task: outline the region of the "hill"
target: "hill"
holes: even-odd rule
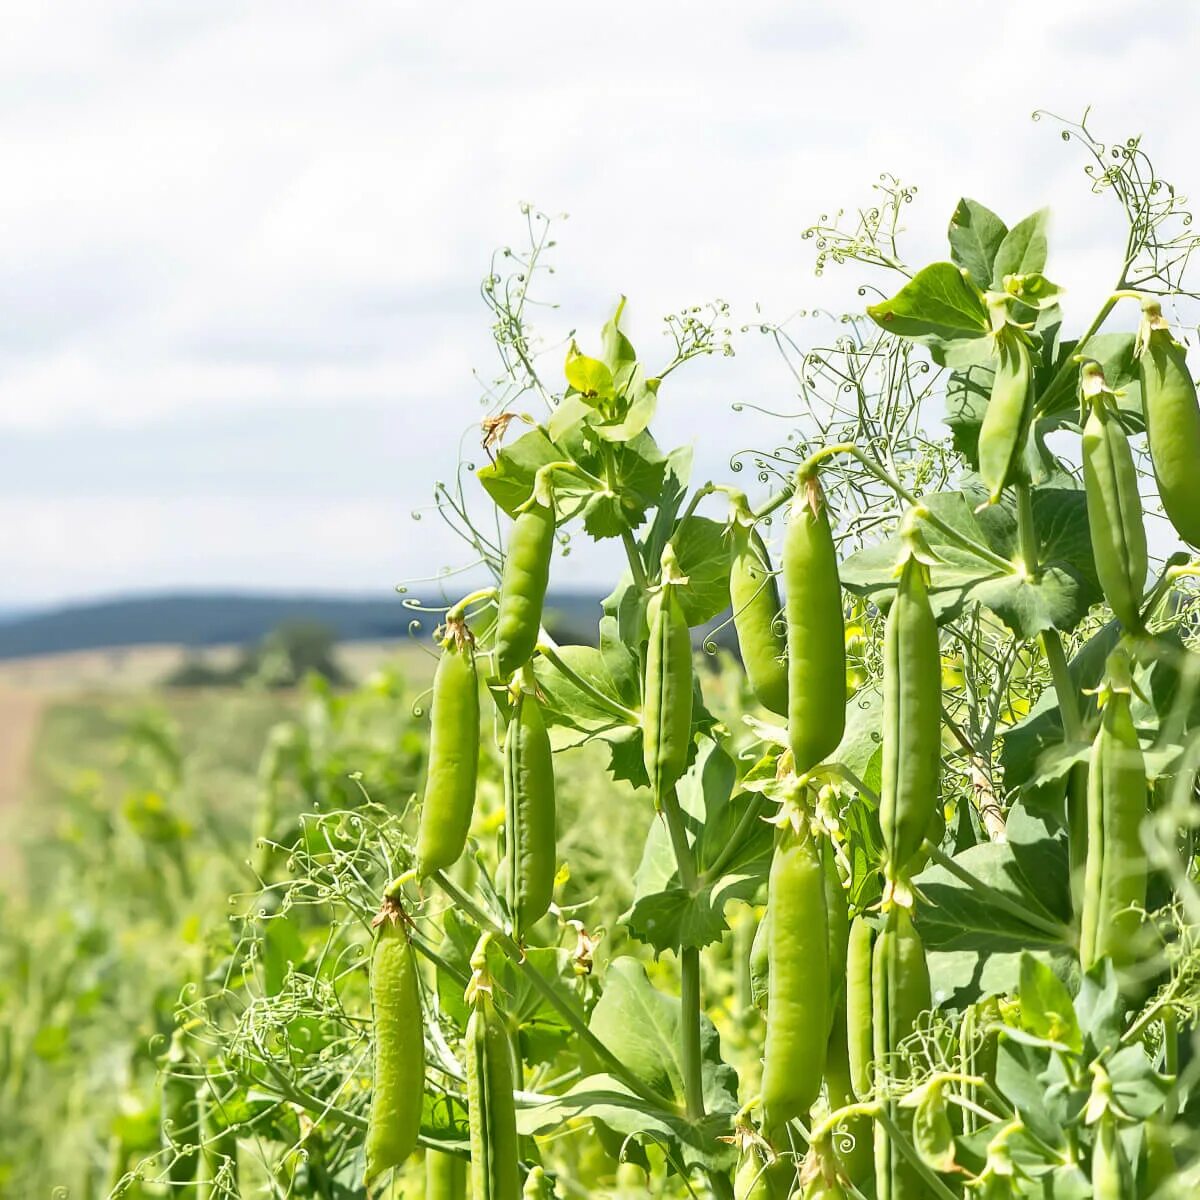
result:
[[[328,627],[338,640],[374,641],[405,637],[414,614],[403,607],[400,597],[363,598],[310,595],[260,595],[231,593],[156,595],[119,598],[15,615],[0,621],[0,659],[144,644],[175,644],[191,647],[254,644],[284,623],[296,621],[316,622]],[[568,593],[550,597],[546,621],[557,638],[578,641],[594,640],[600,596]]]

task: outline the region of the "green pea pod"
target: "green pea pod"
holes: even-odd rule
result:
[[[848,1048],[847,995],[845,987],[839,989],[833,1008],[833,1017],[826,1057],[825,1084],[829,1108],[835,1110],[855,1103],[856,1099],[852,1082]],[[869,1117],[858,1116],[842,1122],[833,1141],[833,1149],[843,1174],[858,1185],[865,1185],[871,1174],[872,1162]]]
[[[555,516],[553,504],[540,502],[536,497],[518,514],[511,533],[502,574],[496,623],[495,666],[499,676],[508,677],[529,661],[537,642],[548,581],[555,531]]]
[[[769,997],[769,982],[770,912],[769,907],[758,923],[750,949],[749,970],[751,993],[755,1007],[765,1016]]]
[[[505,838],[507,899],[515,938],[522,941],[527,930],[547,912],[552,899],[556,867],[556,804],[552,752],[540,705],[532,695],[522,692],[516,699],[505,736],[504,751]]]
[[[1144,315],[1139,340],[1139,372],[1150,455],[1164,511],[1182,540],[1200,548],[1200,440],[1200,409],[1196,387],[1189,372],[1184,348],[1172,337],[1157,301],[1149,300],[1143,304]]]
[[[1029,339],[1025,333],[1012,324],[1005,324],[995,335],[995,373],[989,400],[980,429],[978,441],[979,474],[989,492],[989,503],[997,503],[1005,486],[1013,481],[1024,450],[1034,410],[1034,376]]]
[[[556,1194],[552,1183],[541,1166],[535,1165],[530,1169],[525,1178],[522,1189],[522,1200],[554,1200]]]
[[[458,1155],[427,1149],[425,1156],[425,1200],[465,1200],[467,1181],[467,1163]]]
[[[387,1170],[401,1166],[416,1147],[422,1109],[425,1065],[423,1022],[416,967],[405,920],[396,901],[387,898],[378,919],[370,970],[370,986],[373,1026],[373,1081],[365,1144],[366,1162],[364,1185],[369,1188]]]
[[[754,1152],[748,1152],[743,1156],[735,1176],[734,1185],[734,1200],[787,1200],[796,1177],[795,1170],[787,1159],[779,1159],[769,1164],[762,1162]]]
[[[883,757],[880,814],[888,877],[897,880],[917,854],[934,817],[939,795],[941,740],[941,665],[937,626],[929,599],[927,568],[911,553],[901,568],[897,592],[887,616],[884,647]]]
[[[788,731],[796,774],[804,774],[828,757],[838,747],[845,729],[846,678],[844,617],[836,554],[826,506],[816,474],[799,474],[785,534],[782,567],[786,596],[788,675]]]
[[[1093,1150],[1091,1179],[1093,1200],[1130,1200],[1134,1195],[1132,1171],[1118,1135],[1115,1118],[1110,1112],[1104,1114],[1098,1122]]]
[[[1110,607],[1126,630],[1141,629],[1140,609],[1148,567],[1147,545],[1136,469],[1130,447],[1099,364],[1087,361],[1081,369],[1081,390],[1090,410],[1082,433],[1082,463],[1092,548],[1098,577]]]
[[[649,1175],[644,1167],[637,1163],[626,1160],[619,1164],[616,1173],[616,1200],[648,1200],[651,1195]]]
[[[874,1059],[886,1065],[889,1076],[903,1078],[903,1069],[896,1053],[901,1044],[914,1031],[919,1015],[931,1007],[930,980],[923,947],[907,909],[897,906],[890,909],[883,929],[876,940],[872,962]],[[928,1193],[921,1175],[896,1147],[882,1125],[877,1125],[875,1142],[876,1200],[924,1200]],[[887,1106],[890,1119],[903,1128],[911,1121],[893,1100]]]
[[[1088,838],[1080,940],[1080,963],[1085,971],[1100,959],[1108,955],[1117,966],[1127,965],[1138,957],[1138,938],[1147,891],[1147,866],[1140,838],[1140,826],[1147,812],[1147,788],[1146,767],[1132,718],[1128,659],[1119,649],[1109,656],[1109,680],[1101,697],[1103,704],[1100,728],[1091,747],[1088,778]]]
[[[798,830],[789,822],[778,833],[768,880],[769,941],[768,946],[769,972],[762,1091],[764,1126],[770,1136],[780,1131],[786,1122],[806,1114],[818,1096],[822,1080],[829,1025],[830,995],[828,920],[824,872],[820,848],[801,812]]]
[[[731,529],[732,551],[730,579],[730,597],[740,653],[749,683],[759,703],[771,711],[785,717],[788,712],[788,677],[786,640],[782,632],[780,596],[766,547],[756,530],[735,511]]]
[[[651,599],[647,616],[650,632],[646,659],[643,708],[643,749],[644,763],[657,806],[685,772],[691,745],[693,670],[690,630],[676,591],[678,584],[685,581],[678,573],[673,548],[668,544],[663,556],[663,583]]]
[[[873,1037],[872,960],[874,940],[874,929],[861,915],[854,918],[849,931],[845,990],[847,1027],[846,1038],[851,1082],[856,1099],[866,1101],[872,1093],[872,1076],[871,1065],[874,1053]]]
[[[1179,1171],[1172,1140],[1170,1121],[1160,1112],[1149,1117],[1144,1124],[1141,1168],[1139,1174],[1139,1194],[1153,1200],[1157,1197],[1163,1200],[1169,1195],[1168,1185],[1178,1177]]]
[[[469,633],[450,637],[442,653],[433,683],[428,771],[417,837],[417,863],[420,876],[451,866],[463,853],[474,812],[480,738],[480,711],[477,671]]]
[[[821,840],[821,850],[826,902],[828,941],[828,953],[827,958],[830,983],[830,998],[829,1015],[831,1022],[844,994],[844,983],[847,964],[849,919],[846,892],[838,870],[835,846],[832,838],[826,837]]]
[[[466,1033],[468,1114],[471,1149],[471,1179],[473,1200],[518,1200],[521,1194],[511,1052],[507,1033],[487,990],[481,988],[476,994]]]

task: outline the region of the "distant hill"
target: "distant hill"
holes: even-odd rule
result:
[[[162,643],[198,647],[227,644],[246,645],[255,643],[287,621],[319,622],[332,630],[338,640],[381,640],[406,636],[413,613],[403,607],[400,598],[349,598],[308,595],[181,594],[128,597],[0,617],[0,660],[79,650]],[[552,595],[547,602],[547,626],[562,641],[595,641],[600,594],[568,594]]]

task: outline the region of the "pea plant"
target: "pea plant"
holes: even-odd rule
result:
[[[841,322],[833,345],[805,352],[792,328],[758,321],[792,372],[802,406],[785,446],[735,457],[759,491],[692,478],[688,450],[662,450],[650,430],[681,366],[731,347],[727,307],[692,308],[667,320],[673,351],[661,366],[644,363],[622,328],[623,300],[593,342],[570,340],[552,378],[527,316],[552,241],[547,220],[530,211],[530,246],[484,282],[504,369],[481,435],[489,462],[438,491],[439,511],[495,579],[438,609],[427,775],[419,798],[398,811],[371,801],[301,815],[298,840],[274,854],[225,958],[183,1008],[188,1056],[216,1131],[183,1166],[214,1195],[624,1196],[817,1197],[1184,1197],[1200,1188],[1194,1031],[1200,1007],[1195,838],[1200,747],[1197,564],[1180,545],[1200,546],[1200,411],[1174,311],[1186,302],[1191,217],[1134,140],[1108,148],[1082,123],[1061,130],[1090,155],[1093,190],[1116,198],[1128,220],[1112,292],[1078,335],[1068,333],[1043,210],[1011,225],[971,198],[953,210],[945,259],[916,269],[903,259],[903,213],[915,194],[888,177],[858,218],[826,217],[810,231],[820,265],[867,268],[875,302]],[[578,537],[620,544],[625,569],[602,605],[596,644],[560,645],[545,628],[562,551]],[[594,844],[618,850],[626,824],[643,840],[629,904],[606,926]],[[710,670],[693,645],[727,611],[741,667]],[[592,858],[570,828],[589,809]]]

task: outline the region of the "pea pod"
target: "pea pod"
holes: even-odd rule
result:
[[[827,509],[816,474],[800,472],[785,534],[782,567],[786,597],[788,673],[788,720],[789,740],[797,774],[805,773],[832,754],[844,734],[846,686],[844,615],[835,549]]]
[[[765,544],[753,526],[750,512],[743,498],[733,506],[731,522],[732,555],[730,577],[730,597],[740,653],[749,683],[760,704],[783,717],[788,713],[788,677],[786,640],[782,632],[780,596]]]
[[[466,1195],[467,1173],[467,1163],[458,1155],[427,1149],[425,1156],[425,1200],[464,1200]]]
[[[1093,1148],[1091,1180],[1093,1200],[1127,1200],[1134,1195],[1132,1171],[1118,1135],[1115,1118],[1111,1112],[1105,1112],[1097,1124],[1095,1142]]]
[[[874,937],[872,926],[861,915],[854,918],[849,931],[845,990],[846,994],[847,1049],[851,1083],[857,1100],[864,1101],[870,1097],[873,1085],[871,1066],[874,1053],[873,1038],[872,960]]]
[[[914,1031],[919,1015],[931,1007],[930,980],[923,947],[907,909],[895,905],[889,912],[883,929],[876,941],[872,963],[874,1060],[885,1067],[891,1077],[903,1077],[902,1064],[896,1055],[901,1043]],[[925,1200],[927,1191],[921,1176],[895,1145],[882,1125],[877,1125],[875,1142],[876,1200]],[[910,1121],[893,1100],[887,1104],[889,1118],[902,1127]]]
[[[471,1150],[471,1180],[473,1200],[519,1200],[521,1190],[511,1056],[508,1036],[487,988],[482,987],[476,990],[466,1032],[468,1113]]]
[[[1080,941],[1080,963],[1085,971],[1106,955],[1118,966],[1130,964],[1138,955],[1137,937],[1141,924],[1140,910],[1146,904],[1147,868],[1139,830],[1147,811],[1147,781],[1145,764],[1130,710],[1129,659],[1119,649],[1109,656],[1107,684],[1101,696],[1103,707],[1100,727],[1092,745],[1088,776],[1088,837]]]
[[[846,987],[838,990],[833,1006],[833,1016],[826,1057],[825,1084],[829,1108],[835,1110],[855,1103],[856,1098],[852,1082],[849,1056]],[[842,1123],[833,1141],[833,1150],[844,1175],[857,1184],[864,1186],[871,1173],[872,1161],[870,1138],[871,1121],[866,1116],[856,1116]]]
[[[1158,301],[1148,300],[1144,303],[1138,358],[1143,407],[1151,459],[1164,512],[1182,539],[1200,548],[1200,427],[1200,409],[1196,387],[1188,370],[1185,349],[1173,339]]]
[[[888,878],[895,881],[906,869],[919,850],[937,808],[940,776],[941,717],[941,666],[937,626],[929,599],[927,568],[910,552],[901,566],[896,595],[887,616],[884,647],[883,757],[880,814]]]
[[[826,902],[828,941],[828,971],[830,982],[830,1000],[829,1015],[832,1020],[837,1003],[843,996],[847,962],[849,921],[846,891],[841,881],[833,838],[828,837],[821,839],[821,850]]]
[[[1083,431],[1082,462],[1091,540],[1098,578],[1110,607],[1126,630],[1141,628],[1140,609],[1148,567],[1147,546],[1136,470],[1128,440],[1116,412],[1114,400],[1098,363],[1085,361],[1081,369],[1081,392],[1090,410]]]
[[[547,912],[552,899],[556,865],[556,804],[552,752],[540,705],[530,693],[520,692],[515,700],[504,742],[505,835],[507,900],[515,937],[520,941],[528,929]]]
[[[1026,334],[1014,325],[1007,322],[995,335],[995,373],[989,399],[980,429],[978,443],[979,474],[988,491],[989,504],[998,501],[1005,486],[1012,482],[1023,454],[1034,409],[1034,375],[1029,340]]]
[[[749,964],[750,987],[754,1005],[764,1016],[767,1010],[769,983],[770,912],[768,908],[759,921],[750,947]]]
[[[643,707],[643,749],[644,763],[657,806],[686,770],[691,744],[693,669],[689,626],[675,589],[687,580],[679,572],[673,548],[669,543],[662,557],[662,585],[650,600],[648,619],[650,632],[646,659]]]
[[[502,574],[496,622],[495,663],[497,673],[504,678],[510,676],[530,659],[537,642],[548,583],[555,530],[555,515],[552,499],[539,499],[537,493],[517,515],[510,537]]]
[[[365,1145],[366,1161],[364,1184],[368,1188],[388,1169],[400,1167],[416,1147],[422,1109],[425,1063],[422,1014],[416,968],[406,922],[398,903],[388,895],[376,920],[377,929],[370,967],[370,987],[373,1025],[373,1081]]]
[[[769,939],[768,944],[769,973],[762,1092],[764,1127],[770,1136],[781,1130],[786,1122],[806,1113],[818,1096],[823,1075],[830,1011],[829,941],[825,876],[820,849],[803,810],[796,810],[795,819],[783,825],[777,836],[768,882]]]
[[[787,1160],[782,1158],[770,1163],[763,1162],[752,1150],[743,1156],[734,1179],[734,1200],[787,1200],[796,1177],[795,1170]]]
[[[435,673],[432,696],[429,764],[417,838],[417,865],[421,877],[450,866],[459,859],[465,847],[474,809],[480,739],[480,711],[477,671],[469,632],[461,625],[451,630]]]

